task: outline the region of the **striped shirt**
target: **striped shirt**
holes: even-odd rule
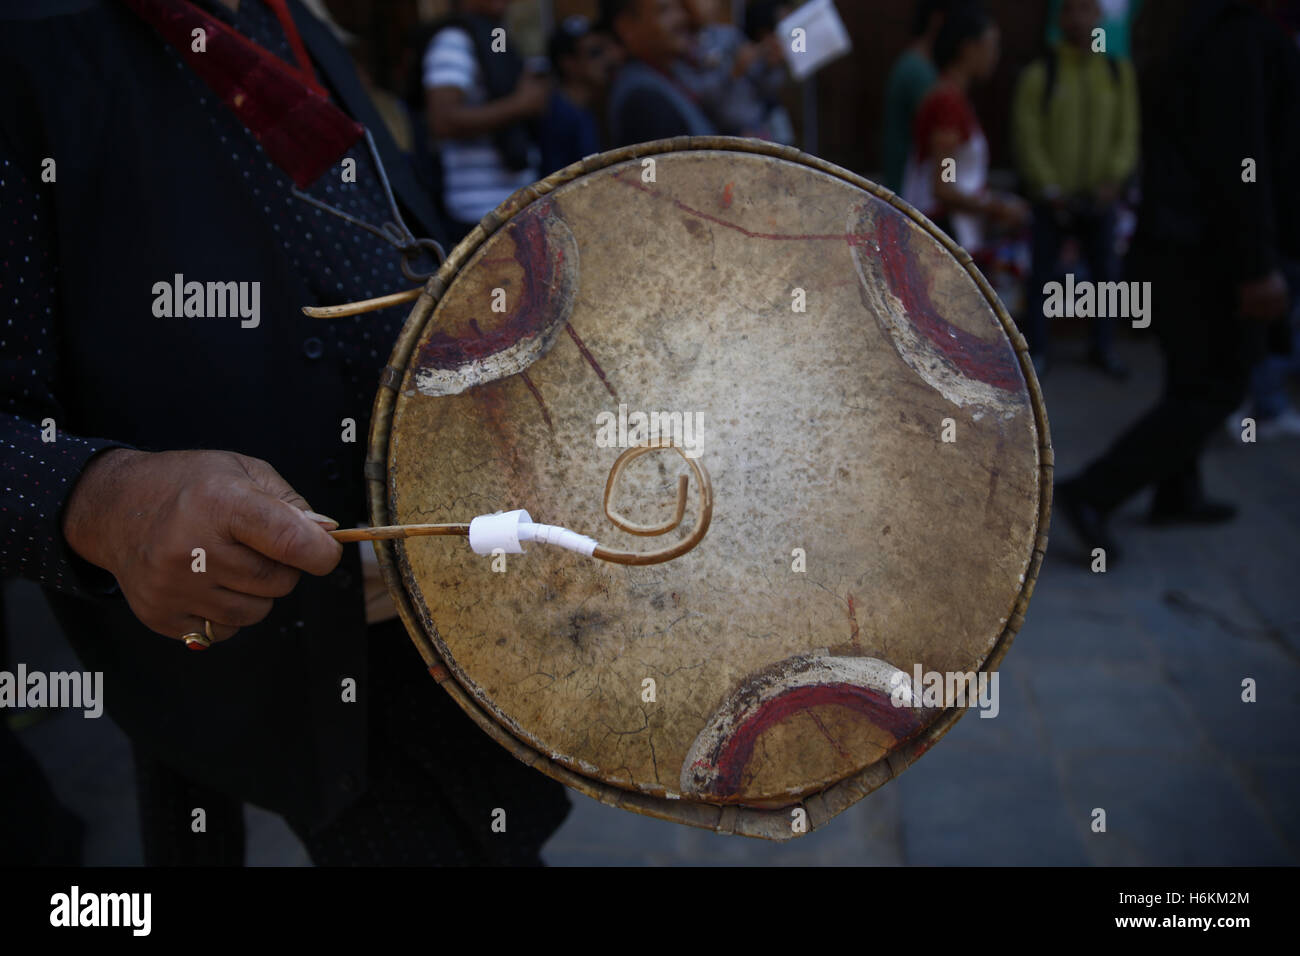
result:
[[[440,146],[444,184],[444,206],[451,217],[465,223],[476,223],[515,191],[531,184],[539,178],[535,160],[527,169],[512,171],[506,167],[490,136],[464,140],[442,140]],[[423,59],[423,80],[425,88],[454,87],[464,92],[466,105],[477,106],[487,102],[487,92],[469,32],[457,27],[449,27],[437,32]]]

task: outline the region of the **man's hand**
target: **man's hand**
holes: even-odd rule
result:
[[[1241,317],[1248,320],[1268,322],[1278,319],[1285,314],[1289,303],[1287,284],[1281,271],[1276,269],[1260,278],[1238,284],[1238,311]]]
[[[156,632],[176,640],[188,632],[203,632],[206,618],[217,640],[229,639],[239,628],[260,622],[272,610],[272,599],[290,594],[302,570],[318,576],[330,573],[342,557],[342,546],[308,515],[309,506],[267,462],[226,451],[180,451],[153,453],[113,448],[96,456],[82,474],[65,506],[62,524],[65,539],[73,551],[91,563],[112,572],[137,619]],[[194,548],[204,548],[206,571],[192,571]]]

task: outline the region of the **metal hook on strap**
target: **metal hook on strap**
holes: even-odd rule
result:
[[[295,186],[291,191],[296,198],[368,232],[394,247],[401,256],[401,269],[405,277],[415,282],[423,283],[433,276],[447,257],[441,245],[431,238],[417,238],[404,222],[384,166],[370,131],[365,128],[364,136],[393,219],[376,226],[303,192]],[[415,289],[354,303],[324,307],[304,307],[304,313],[316,317],[335,317],[358,314],[416,298],[421,290]],[[428,256],[435,262],[431,269],[418,269],[415,265]]]

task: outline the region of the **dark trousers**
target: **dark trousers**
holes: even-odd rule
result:
[[[82,840],[84,827],[80,820],[60,804],[50,786],[42,768],[26,749],[9,726],[10,711],[0,709],[0,866],[76,866],[82,863]],[[0,588],[0,669],[10,669],[4,591]]]
[[[1165,388],[1157,404],[1122,434],[1104,455],[1092,462],[1077,479],[1076,494],[1102,511],[1110,511],[1148,485],[1155,485],[1158,502],[1174,505],[1194,501],[1200,493],[1199,458],[1208,439],[1240,405],[1245,393],[1251,367],[1262,353],[1263,329],[1235,319],[1236,285],[1212,250],[1181,248],[1165,245],[1135,248],[1133,280],[1151,282],[1151,330],[1157,334],[1165,359]]]
[[[1032,355],[1046,355],[1050,339],[1048,324],[1051,320],[1044,316],[1045,284],[1060,279],[1059,261],[1063,244],[1068,237],[1077,239],[1092,282],[1116,281],[1119,272],[1118,258],[1115,252],[1116,218],[1114,207],[1096,213],[1074,214],[1064,226],[1058,219],[1056,211],[1047,203],[1038,203],[1033,207],[1032,262],[1027,313],[1024,330]],[[1098,356],[1108,355],[1113,344],[1115,317],[1089,319],[1090,349]]]
[[[316,832],[287,820],[316,865],[541,865],[540,849],[571,809],[564,787],[523,764],[487,736],[433,680],[398,620],[371,627],[370,788],[334,822]],[[145,861],[148,865],[243,865],[244,829],[241,801],[187,779],[136,749],[136,761]],[[206,833],[192,833],[193,810],[201,806],[206,811]],[[494,810],[504,810],[505,832],[493,831]]]
[[[84,827],[81,821],[61,804],[52,790],[42,768],[8,727],[4,711],[0,711],[0,855],[0,866],[77,866],[82,864],[82,840]]]

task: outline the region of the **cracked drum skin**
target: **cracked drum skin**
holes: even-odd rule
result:
[[[457,539],[416,538],[378,543],[381,565],[409,631],[435,677],[490,736],[530,765],[603,802],[684,823],[769,839],[788,839],[799,807],[813,829],[904,769],[953,725],[963,707],[896,707],[890,692],[914,672],[994,670],[1021,624],[1046,543],[1052,461],[1046,418],[1023,340],[965,253],[887,190],[796,150],[745,140],[694,138],[653,143],[592,157],[512,197],[457,247],[412,310],[375,405],[368,472],[375,524],[451,522],[516,507],[624,550],[649,550],[673,539],[642,539],[613,528],[601,510],[605,480],[621,448],[599,441],[602,421],[640,411],[689,415],[714,494],[713,522],[702,542],[677,560],[644,568],[610,564],[536,544],[495,564]],[[652,524],[669,518],[682,460],[668,448],[634,463],[610,504],[632,520]],[[692,488],[683,530],[697,506]]]

